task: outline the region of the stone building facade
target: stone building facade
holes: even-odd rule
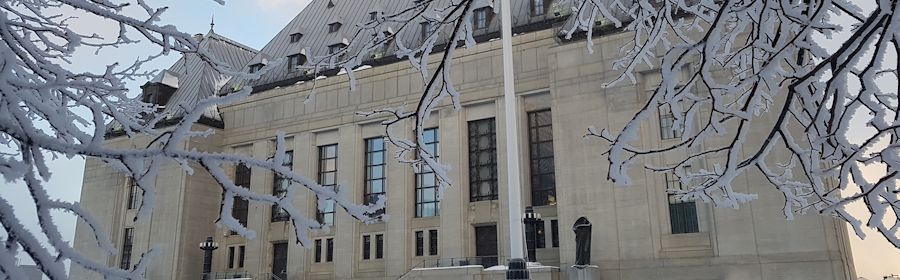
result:
[[[658,71],[643,69],[635,82],[602,89],[599,84],[621,73],[611,68],[629,34],[614,32],[593,37],[596,53],[588,54],[583,40],[561,41],[556,24],[540,28],[531,27],[513,38],[518,107],[503,107],[500,41],[483,39],[472,49],[457,49],[453,74],[463,107],[457,111],[445,103],[429,120],[430,141],[443,162],[452,166],[449,176],[453,184],[438,201],[431,194],[428,175],[391,159],[395,148],[378,140],[385,135],[379,119],[361,117],[353,113],[417,102],[423,84],[420,74],[405,61],[386,62],[356,73],[358,89],[351,91],[345,75],[332,75],[316,81],[316,98],[305,102],[313,84],[293,81],[265,87],[238,104],[217,108],[223,124],[212,137],[183,145],[205,150],[239,153],[259,158],[271,157],[276,132],[285,132],[292,160],[288,163],[295,171],[325,183],[337,183],[361,204],[370,193],[386,193],[388,221],[365,225],[339,209],[331,213],[318,213],[315,196],[303,190],[293,203],[300,209],[333,223],[331,231],[313,233],[314,243],[308,248],[299,247],[291,227],[269,205],[252,203],[246,206],[246,223],[258,236],[249,240],[214,225],[222,190],[206,174],[187,175],[175,164],[160,172],[156,207],[151,218],[134,220],[134,210],[129,208],[128,180],[96,160],[88,160],[81,202],[104,222],[120,249],[128,238],[132,257],[153,247],[160,253],[148,273],[148,279],[199,279],[203,253],[196,246],[210,235],[220,244],[212,264],[215,278],[290,279],[366,279],[429,278],[426,268],[455,266],[465,268],[441,279],[498,279],[498,274],[464,265],[502,263],[509,254],[507,210],[506,153],[517,152],[522,160],[522,205],[533,205],[544,221],[536,257],[556,277],[565,277],[575,260],[574,221],[585,216],[593,225],[592,262],[599,267],[594,279],[856,279],[845,228],[839,220],[818,215],[804,215],[787,222],[781,213],[782,198],[759,174],[749,173],[735,180],[734,189],[759,195],[759,199],[735,209],[718,209],[702,203],[681,203],[670,199],[665,190],[676,185],[671,176],[638,169],[639,165],[671,163],[675,158],[657,157],[635,163],[632,187],[617,187],[606,179],[605,142],[581,137],[589,126],[619,130],[648,97],[647,91],[660,82]],[[260,194],[278,191],[275,175],[255,169],[232,168],[234,179]],[[647,147],[659,146],[673,140],[663,112],[659,122],[642,126],[640,142]],[[122,254],[108,257],[92,250],[93,240],[83,225],[79,225],[74,247],[110,264],[122,264]],[[515,110],[521,129],[519,135],[509,135],[504,124],[504,110]],[[360,6],[356,1],[315,1],[306,9],[326,13],[327,5]],[[247,63],[247,67],[284,55],[265,47]],[[118,147],[140,146],[143,140],[114,137],[107,144]],[[518,136],[521,148],[511,152],[498,139]],[[299,29],[288,26],[269,44],[276,45]],[[91,272],[75,269],[72,279],[93,279]],[[397,132],[411,137],[409,128]],[[748,139],[748,145],[763,139]]]

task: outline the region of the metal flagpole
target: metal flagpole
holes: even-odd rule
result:
[[[517,111],[517,101],[515,95],[512,48],[512,29],[510,0],[500,0],[501,14],[501,28],[503,71],[504,101],[506,136],[506,149],[508,192],[508,211],[510,255],[511,259],[524,258],[524,240],[522,215],[519,153]]]

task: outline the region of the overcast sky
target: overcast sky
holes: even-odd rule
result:
[[[261,48],[311,0],[226,0],[226,6],[221,6],[210,0],[150,0],[151,5],[171,7],[162,18],[164,22],[176,25],[180,31],[191,33],[205,33],[209,31],[211,18],[215,17],[215,32],[257,49]],[[880,279],[884,275],[893,273],[900,274],[900,250],[896,249],[872,231],[869,231],[869,238],[863,242],[850,233],[857,273],[869,279]],[[52,177],[47,186],[52,197],[68,201],[78,201],[80,194],[84,162],[80,157],[72,159],[59,159],[51,162]],[[150,46],[143,45],[125,48],[103,50],[98,57],[87,52],[74,58],[71,67],[76,69],[95,70],[102,69],[109,63],[117,61],[134,61],[136,55],[145,55],[159,51]],[[23,184],[0,182],[5,197],[16,205],[16,214],[34,231],[39,231],[33,205]],[[60,214],[54,219],[70,242],[74,235],[75,220],[72,216]],[[101,34],[112,32],[109,25],[101,22],[92,22],[90,18],[85,18],[75,23],[83,27]],[[158,60],[145,67],[148,69],[167,69],[179,56],[173,55]],[[146,81],[133,81],[130,87],[135,90]],[[864,209],[859,205],[855,205],[857,213],[863,213]],[[23,263],[31,263],[28,259]]]

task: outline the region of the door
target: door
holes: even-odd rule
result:
[[[489,225],[487,226],[476,226],[475,228],[476,256],[478,260],[475,260],[486,268],[497,265],[498,261],[497,230],[496,225]]]
[[[287,275],[286,270],[288,250],[287,243],[274,243],[273,246],[273,261],[272,270],[273,280],[287,280]]]

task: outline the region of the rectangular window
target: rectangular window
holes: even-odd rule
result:
[[[287,271],[288,251],[288,247],[286,242],[279,243],[273,243],[273,255],[272,274],[279,277],[277,279],[287,279]]]
[[[234,246],[230,246],[229,248],[228,246],[228,267],[229,269],[233,269],[235,264],[235,248]]]
[[[546,237],[545,226],[543,222],[543,221],[540,222],[535,224],[536,237],[535,242],[536,247],[534,248],[546,248]]]
[[[428,166],[424,164],[420,166],[414,167],[416,175],[415,195],[416,211],[416,217],[430,217],[439,215],[438,181],[432,169]],[[423,149],[437,159],[439,158],[439,130],[435,128],[423,130]]]
[[[375,21],[377,18],[378,13],[376,12],[370,12],[369,15],[369,20],[371,21]]]
[[[338,43],[340,44],[334,44],[329,46],[329,54],[333,54],[337,53],[341,51],[346,47],[344,46],[346,45]]]
[[[673,194],[668,194],[668,204],[671,229],[672,234],[694,233],[699,232],[699,228],[697,214],[696,205],[694,201],[685,201]],[[685,190],[679,178],[674,174],[670,172],[664,174],[665,176],[666,190]]]
[[[386,153],[385,142],[383,137],[369,138],[364,140],[365,146],[365,156],[364,201],[370,204],[374,204],[378,202],[379,196],[385,196],[386,180],[386,161],[385,157]],[[384,213],[384,208],[378,213],[374,214]]]
[[[481,8],[474,10],[473,21],[474,29],[484,29],[488,27],[488,9],[486,8]]]
[[[424,254],[424,232],[422,231],[416,231],[415,234],[415,255],[418,256],[423,256]]]
[[[370,235],[363,235],[363,240],[362,249],[363,259],[366,260],[370,259],[370,248],[371,246]]]
[[[432,26],[430,22],[421,22],[420,25],[420,37],[423,41],[427,39],[430,35],[432,31],[431,30]]]
[[[232,206],[232,216],[242,225],[246,228],[247,224],[249,203],[249,201],[241,197],[235,197]],[[235,185],[248,189],[250,188],[251,174],[251,168],[243,164],[236,165],[235,178]],[[231,234],[235,234],[233,231]]]
[[[429,230],[429,255],[430,255],[434,256],[438,254],[438,231],[435,229],[431,229],[433,230]]]
[[[299,42],[303,35],[302,33],[294,33],[290,35],[290,43],[294,43]]]
[[[334,239],[332,238],[328,238],[326,241],[327,245],[326,250],[327,254],[326,259],[327,262],[331,262],[333,261],[334,243]]]
[[[322,241],[321,239],[317,239],[313,242],[315,243],[314,247],[314,261],[319,264],[322,260]]]
[[[257,63],[249,66],[249,73],[255,73],[260,71],[265,65],[261,63]]]
[[[335,22],[328,25],[328,27],[329,33],[333,33],[339,31],[342,25],[342,24],[338,22]]]
[[[120,257],[120,263],[119,268],[125,270],[132,270],[131,263],[131,257],[133,245],[133,228],[125,228],[124,231],[122,247]]]
[[[291,184],[290,180],[282,177],[277,174],[274,175],[272,195],[279,198],[285,198],[287,191]],[[271,210],[271,222],[287,221],[289,217],[288,213],[282,208],[276,205],[272,205]],[[293,161],[293,151],[285,151],[284,157],[282,165],[292,171]]]
[[[139,197],[138,193],[140,189],[136,183],[135,183],[133,178],[128,178],[128,185],[129,191],[128,189],[129,194],[127,202],[127,209],[136,209],[139,203]]]
[[[375,258],[378,259],[383,259],[384,245],[384,238],[383,234],[378,234],[376,235],[375,236],[376,254]]]
[[[664,140],[680,138],[682,135],[682,130],[674,128],[675,118],[670,106],[666,104],[659,106],[659,112],[660,134],[662,139]]]
[[[547,0],[531,0],[531,4],[532,2],[531,8],[532,16],[539,16],[544,15],[545,11],[545,1]]]
[[[552,247],[556,248],[559,247],[559,237],[558,224],[558,220],[553,219],[555,220],[551,220],[551,230],[552,240],[551,238],[552,243]]]
[[[320,146],[319,148],[318,183],[324,187],[330,188],[336,191],[337,159],[337,144],[330,144],[332,145]],[[327,225],[334,225],[335,204],[333,200],[329,199],[325,201],[325,205],[318,205],[317,210],[317,222]]]
[[[246,249],[244,245],[240,245],[238,249],[239,253],[238,254],[238,268],[242,268],[244,267],[245,253],[246,253],[245,249]]]
[[[478,120],[468,122],[469,156],[469,168],[470,202],[498,199],[497,178],[498,180],[497,171],[495,121],[493,118]]]
[[[543,110],[528,113],[529,138],[532,205],[536,206],[551,205],[556,205],[555,167],[553,145],[552,118],[550,110]]]
[[[301,54],[296,54],[288,56],[288,65],[287,63],[288,71],[291,72],[298,71],[300,67],[306,63],[307,59],[305,55]]]

